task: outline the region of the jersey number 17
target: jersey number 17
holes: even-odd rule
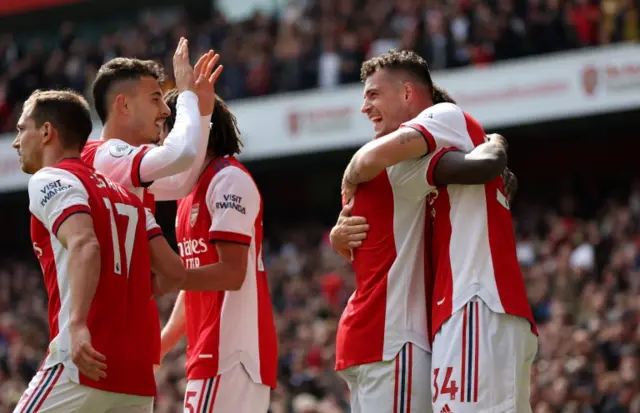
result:
[[[128,279],[133,248],[135,240],[136,230],[138,222],[138,210],[136,207],[122,203],[112,203],[107,197],[103,198],[108,211],[109,209],[112,242],[114,257],[113,261],[114,265],[113,272],[118,275],[125,275]],[[124,258],[121,249],[120,236],[116,222],[115,214],[122,216],[127,217],[127,222],[126,231],[124,235]],[[123,270],[122,265],[123,257],[126,261],[126,272]]]

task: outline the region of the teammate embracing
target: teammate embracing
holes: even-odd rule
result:
[[[430,210],[413,208],[405,213],[416,221],[428,213],[426,252],[420,245],[406,256],[406,262],[429,262],[433,272],[433,290],[427,298],[431,312],[432,365],[431,382],[433,412],[440,413],[504,412],[530,412],[529,395],[530,370],[537,348],[534,323],[516,256],[509,202],[502,177],[497,176],[472,182],[462,178],[462,169],[454,160],[461,157],[471,162],[475,153],[487,145],[484,130],[476,120],[453,103],[424,102],[414,107],[413,88],[435,90],[425,61],[414,53],[404,51],[388,53],[363,64],[366,89],[400,74],[395,107],[409,108],[403,126],[395,132],[366,145],[357,152],[345,173],[342,189],[348,199],[355,193],[353,214],[366,217],[372,229],[354,254],[355,262],[373,248],[370,242],[385,221],[378,215],[357,206],[381,173],[420,164],[421,181],[414,184],[412,193],[423,196]],[[374,89],[365,99],[364,110],[376,124],[376,132],[388,121],[387,97]],[[334,228],[332,243],[342,250],[356,239],[365,238],[363,225],[349,231],[339,227],[350,226],[343,221]],[[407,204],[403,199],[394,203],[394,211]],[[402,219],[395,219],[392,228],[402,228]],[[417,87],[411,85],[407,78],[416,82]],[[411,296],[395,294],[404,299]],[[420,109],[411,113],[410,107]]]
[[[351,405],[353,413],[398,412],[422,413],[431,411],[430,378],[431,363],[428,314],[431,301],[428,244],[429,219],[427,195],[435,189],[431,167],[436,160],[438,148],[449,144],[448,136],[442,131],[434,136],[422,134],[421,129],[402,125],[417,115],[441,107],[433,102],[449,99],[445,93],[426,81],[428,70],[403,52],[393,52],[363,63],[362,74],[365,86],[362,110],[374,124],[376,138],[358,151],[347,168],[343,182],[343,202],[354,215],[366,217],[371,228],[360,248],[354,249],[352,260],[357,286],[344,311],[339,324],[336,341],[336,368],[346,380],[351,391]],[[487,182],[503,172],[506,161],[505,148],[497,137],[469,154],[457,153],[449,156],[446,169],[438,171],[440,178],[452,183],[477,184]],[[336,231],[332,231],[332,243],[337,246]],[[435,114],[426,113],[427,119]]]

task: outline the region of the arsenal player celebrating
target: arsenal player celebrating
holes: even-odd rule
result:
[[[184,409],[185,413],[204,412],[236,413],[240,412],[265,413],[269,405],[270,389],[276,386],[277,360],[277,345],[271,301],[261,251],[263,238],[262,217],[263,213],[261,196],[250,174],[233,156],[240,152],[241,145],[235,119],[221,99],[216,96],[215,109],[212,116],[206,166],[191,193],[179,202],[176,223],[176,235],[180,254],[188,271],[179,296],[170,319],[162,333],[162,355],[166,354],[186,333],[188,342],[186,367],[188,380]],[[171,106],[175,101],[175,93],[167,95]]]
[[[214,69],[220,57],[212,51],[202,56],[194,67],[190,67],[188,41],[182,37],[173,58],[173,70],[179,95],[174,111],[175,124],[161,146],[157,146],[164,131],[165,118],[172,113],[163,100],[160,83],[163,79],[163,70],[154,62],[128,58],[117,58],[105,63],[100,69],[92,86],[96,109],[104,125],[101,140],[88,142],[82,153],[82,159],[141,198],[146,208],[155,211],[155,198],[162,200],[174,200],[185,196],[195,184],[203,165],[209,134],[209,124],[214,105],[214,84],[224,68],[220,66]],[[153,349],[158,365],[160,361],[160,325],[159,320],[145,327],[156,339]],[[156,300],[150,299],[149,306],[157,313]]]
[[[446,136],[423,136],[417,127],[401,127],[402,123],[438,100],[450,99],[443,91],[433,89],[424,80],[428,72],[425,67],[413,61],[403,52],[392,52],[364,63],[361,71],[365,86],[362,110],[374,123],[376,138],[357,152],[346,170],[343,185],[344,204],[352,202],[353,214],[366,217],[372,228],[361,247],[353,251],[353,264],[357,286],[347,305],[339,323],[336,340],[336,368],[346,380],[351,391],[351,406],[354,413],[399,412],[422,413],[431,411],[430,378],[431,361],[428,316],[431,294],[426,233],[429,229],[427,194],[435,189],[430,169],[435,149],[446,142]],[[468,155],[458,154],[449,159],[448,169],[438,173],[449,181],[473,184],[486,182],[500,174],[504,169],[506,154],[500,143],[492,142]],[[396,160],[410,153],[412,158],[402,163]],[[362,183],[353,197],[357,183]]]
[[[25,103],[13,146],[18,150],[23,171],[34,174],[29,183],[32,242],[42,268],[49,298],[49,324],[51,340],[45,361],[19,402],[15,412],[26,413],[41,411],[56,413],[90,412],[130,413],[151,411],[156,389],[153,370],[154,356],[148,351],[156,339],[145,329],[158,319],[148,304],[151,293],[151,254],[159,280],[167,290],[181,283],[184,269],[180,260],[172,251],[152,216],[137,197],[99,173],[80,159],[80,152],[93,128],[89,108],[83,97],[71,92],[57,91],[36,91]]]
[[[472,162],[474,153],[486,147],[484,130],[476,120],[452,103],[438,103],[430,97],[435,90],[425,61],[414,52],[391,52],[363,64],[366,91],[363,109],[374,121],[378,133],[399,113],[404,123],[398,130],[367,144],[356,153],[345,174],[342,188],[348,199],[356,192],[353,214],[368,216],[372,228],[368,238],[355,253],[355,265],[379,246],[369,244],[375,229],[389,220],[361,205],[385,171],[392,175],[411,166],[420,170],[419,180],[412,180],[409,174],[401,174],[404,186],[411,186],[411,194],[425,198],[431,208],[427,225],[432,226],[426,252],[420,247],[406,255],[406,262],[425,262],[423,254],[431,254],[435,290],[426,297],[431,309],[432,369],[432,403],[434,412],[476,412],[481,411],[530,412],[529,395],[530,368],[537,349],[537,340],[532,328],[534,322],[517,260],[508,197],[501,177],[473,182],[461,178],[461,167],[452,161],[459,157]],[[406,217],[393,220],[394,231],[402,230],[407,219],[420,220],[425,216],[425,209],[406,210],[407,199],[388,207],[387,214],[406,213]],[[390,278],[395,272],[392,266],[386,286],[398,297],[407,298],[396,291],[404,285]],[[387,321],[397,313],[397,309],[390,307],[382,319],[390,329],[397,328],[393,320]],[[348,326],[353,324],[348,314],[341,323]],[[334,237],[335,245],[346,244]]]

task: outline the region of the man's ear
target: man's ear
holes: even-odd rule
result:
[[[51,141],[55,132],[55,130],[50,122],[44,122],[44,123],[41,128],[42,138],[42,144],[47,143]]]
[[[113,105],[113,109],[117,112],[124,115],[128,114],[129,110],[129,101],[128,97],[124,94],[119,94],[115,96],[115,97]]]

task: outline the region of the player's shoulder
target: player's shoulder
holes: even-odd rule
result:
[[[108,139],[96,150],[102,154],[108,155],[114,158],[121,158],[131,154],[135,151],[136,147],[133,146],[119,139]]]
[[[59,167],[45,167],[36,172],[29,180],[29,184],[41,182],[47,182],[53,180],[60,180],[60,179],[72,181],[79,181],[78,177],[72,172],[66,169]]]
[[[250,174],[241,162],[232,157],[220,157],[212,160],[211,164],[211,168],[213,168],[214,174],[214,179],[225,179],[229,178],[238,179],[252,179]]]
[[[105,143],[105,141],[99,140],[90,140],[88,141],[87,141],[84,147],[82,152],[90,152],[94,151]]]
[[[431,118],[435,120],[442,119],[448,116],[459,116],[463,114],[463,112],[461,108],[455,104],[447,102],[443,102],[431,106],[422,111],[419,116]]]
[[[87,192],[81,180],[71,171],[57,167],[45,167],[34,174],[30,179],[28,185],[28,191],[30,198],[30,202],[31,206],[38,206],[42,207],[56,194],[70,190],[70,189],[79,190],[84,193]]]
[[[210,183],[210,187],[230,187],[241,188],[245,191],[258,192],[258,189],[253,178],[246,168],[238,161],[235,158],[229,157],[219,158],[213,160],[211,166],[215,172]]]

